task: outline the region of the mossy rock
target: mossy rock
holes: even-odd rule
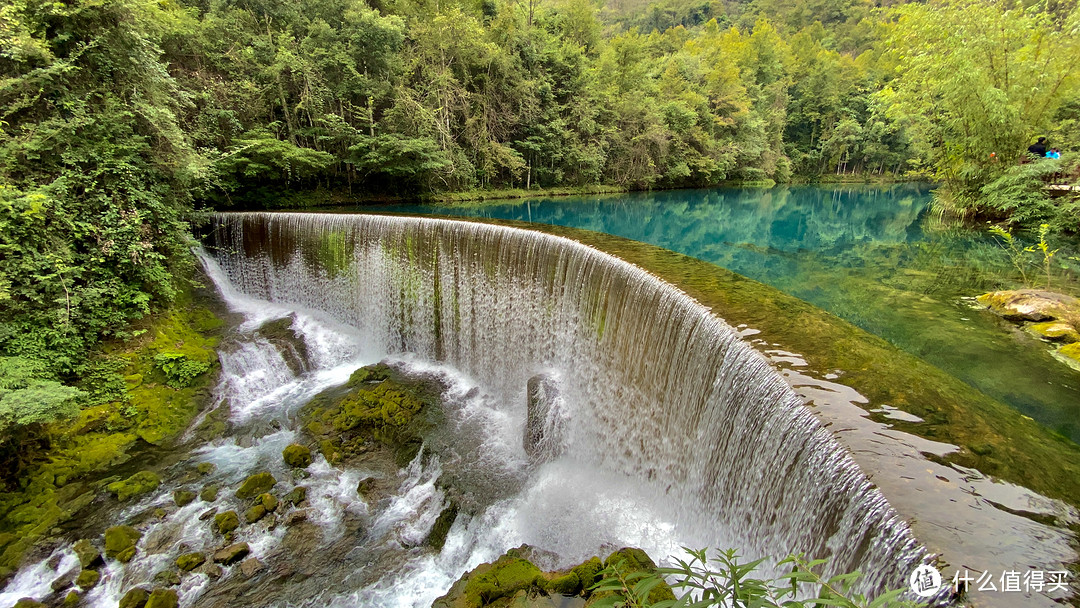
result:
[[[307,488],[303,486],[297,486],[287,494],[284,496],[284,501],[294,506],[296,506],[306,500]]]
[[[99,550],[87,539],[82,539],[73,544],[72,549],[78,557],[80,565],[83,569],[91,569],[104,563],[104,561]]]
[[[193,502],[197,496],[195,492],[184,490],[178,490],[173,493],[174,504],[175,503],[177,507],[183,507]]]
[[[346,458],[361,455],[379,446],[391,449],[399,466],[407,464],[417,453],[425,435],[441,422],[440,397],[446,388],[436,379],[410,377],[382,363],[357,369],[344,386],[331,388],[314,397],[301,411],[302,427],[314,437],[321,453],[333,465]]]
[[[80,603],[81,599],[81,595],[73,590],[68,592],[65,596],[63,601],[61,605],[71,607],[76,606]]]
[[[307,468],[312,462],[312,456],[309,448],[299,444],[291,444],[284,449],[282,453],[285,463],[294,468]]]
[[[160,477],[151,471],[141,471],[122,481],[114,482],[108,485],[106,489],[116,497],[119,501],[124,502],[134,497],[142,495],[155,490],[160,486]]]
[[[217,485],[208,485],[201,490],[199,496],[200,499],[205,502],[213,502],[217,500],[219,489]]]
[[[580,577],[576,572],[572,571],[563,575],[553,577],[549,579],[540,579],[541,587],[546,591],[550,593],[556,593],[564,595],[578,595],[583,589]]]
[[[179,574],[175,571],[171,569],[165,569],[157,572],[153,577],[153,582],[167,586],[176,586],[180,585],[181,581]]]
[[[101,579],[101,576],[99,572],[95,570],[86,569],[81,571],[74,584],[84,590],[88,590],[96,586]]]
[[[245,521],[249,524],[255,523],[264,517],[267,513],[266,509],[261,504],[257,504],[249,508],[245,513]]]
[[[268,491],[276,484],[276,480],[271,473],[265,471],[250,476],[244,481],[236,492],[237,497],[243,499],[249,499]]]
[[[144,608],[177,608],[179,604],[179,598],[177,592],[171,589],[163,589],[159,588],[154,590],[148,597]]]
[[[1050,321],[1052,322],[1035,323],[1028,326],[1028,329],[1040,337],[1049,340],[1070,343],[1080,342],[1080,332],[1069,323],[1058,321]]]
[[[196,470],[199,474],[204,476],[210,474],[216,470],[216,465],[211,462],[201,462],[196,465]]]
[[[124,525],[108,528],[105,533],[105,553],[106,557],[112,558],[124,563],[128,562],[135,555],[137,542],[141,539],[142,533],[130,526]]]
[[[200,552],[194,552],[181,555],[176,559],[176,564],[179,569],[186,572],[193,570],[203,564],[207,558],[205,554]]]
[[[47,608],[45,604],[37,601],[31,598],[22,598],[15,603],[13,608]]]
[[[213,529],[219,533],[226,534],[235,530],[240,527],[239,515],[234,511],[230,510],[222,513],[216,514],[214,517]]]
[[[263,493],[256,498],[256,504],[262,506],[268,513],[276,511],[279,505],[279,500],[273,495],[269,493]]]
[[[651,574],[657,574],[657,567],[647,553],[637,548],[624,548],[612,553],[604,562],[604,566],[609,568],[616,567],[625,575],[637,572],[643,572]],[[676,600],[674,594],[670,588],[665,582],[661,582],[648,595],[649,602],[653,604],[666,600]],[[611,594],[611,592],[599,592],[591,595],[588,606]]]
[[[150,596],[150,592],[142,588],[136,587],[127,591],[122,597],[119,602],[118,608],[144,608]]]
[[[433,525],[424,543],[437,551],[441,551],[445,543],[449,531],[457,517],[459,510],[457,504],[451,502],[447,507],[443,509]]]
[[[588,560],[572,568],[571,571],[578,576],[583,589],[587,590],[600,580],[599,573],[604,569],[604,564],[599,558],[594,556]]]
[[[503,555],[493,563],[483,564],[466,574],[453,585],[447,594],[439,598],[432,604],[432,608],[482,608],[501,598],[512,596],[519,591],[535,587],[539,588],[538,582],[543,576],[543,572],[528,560],[510,555]]]
[[[1080,372],[1080,342],[1064,345],[1055,351],[1055,357]]]

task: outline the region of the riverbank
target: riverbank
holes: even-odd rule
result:
[[[36,543],[63,534],[67,523],[105,501],[115,500],[118,493],[108,491],[109,485],[145,468],[154,458],[155,449],[172,444],[205,404],[218,372],[216,348],[223,323],[213,309],[204,293],[184,293],[171,308],[142,320],[132,328],[136,337],[126,342],[105,342],[95,356],[115,362],[116,377],[105,380],[124,384],[123,399],[83,409],[74,419],[49,425],[43,433],[48,446],[16,476],[17,485],[0,492],[0,581],[9,577]]]

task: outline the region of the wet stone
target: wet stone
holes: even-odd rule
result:
[[[158,571],[154,576],[153,580],[155,583],[167,586],[175,586],[180,584],[181,580],[178,573],[170,569]]]
[[[62,603],[63,606],[74,606],[78,605],[81,599],[80,594],[76,591],[73,590],[68,592],[64,599]]]
[[[215,516],[217,512],[217,508],[215,507],[205,511],[199,515],[198,519],[201,521],[205,521]]]
[[[229,565],[234,563],[246,557],[250,552],[250,548],[247,542],[241,542],[226,547],[216,552],[213,557],[213,561],[220,564]]]
[[[211,462],[200,462],[196,467],[197,472],[201,475],[208,475],[213,472],[216,468],[215,464]]]
[[[21,598],[14,604],[14,608],[46,608],[46,605],[31,598]]]
[[[113,494],[119,501],[124,502],[134,497],[139,496],[157,489],[160,484],[160,479],[157,474],[150,471],[141,471],[124,480],[111,483],[106,487],[107,491]]]
[[[79,568],[76,567],[57,578],[49,585],[53,592],[58,592],[67,589],[73,585],[79,573]]]
[[[263,569],[263,565],[256,557],[251,557],[240,563],[240,571],[244,577],[249,578],[253,576]]]
[[[375,477],[366,477],[359,482],[357,488],[357,493],[363,498],[367,499],[375,487],[377,481]]]

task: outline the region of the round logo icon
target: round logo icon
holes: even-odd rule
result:
[[[937,593],[941,587],[942,583],[940,572],[934,567],[930,565],[924,564],[919,566],[914,570],[909,579],[909,587],[914,594],[920,597],[926,598],[931,597]]]

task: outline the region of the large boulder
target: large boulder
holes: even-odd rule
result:
[[[267,341],[276,347],[286,364],[294,374],[299,375],[311,369],[310,356],[305,339],[294,329],[295,315],[290,316],[272,320],[266,322],[255,331],[255,335]]]
[[[416,456],[427,432],[438,424],[440,398],[447,386],[438,378],[407,375],[381,363],[357,369],[344,386],[331,388],[314,397],[300,412],[304,428],[313,438],[328,461],[333,463],[383,447],[390,449],[398,466],[404,466]]]

